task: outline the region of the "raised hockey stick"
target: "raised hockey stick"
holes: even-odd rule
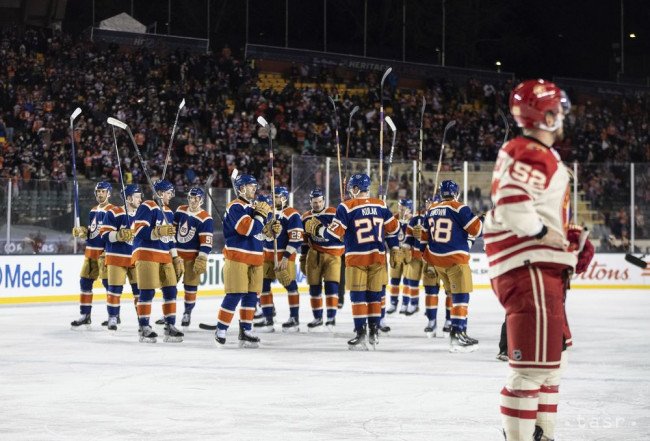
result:
[[[80,224],[80,212],[79,205],[78,182],[76,171],[76,151],[74,137],[74,121],[82,112],[81,108],[77,107],[73,112],[70,117],[70,131],[72,151],[72,162],[73,184],[74,210],[74,226],[79,228]]]
[[[505,132],[503,142],[504,145],[507,142],[510,129],[509,123],[507,118],[504,112],[499,108],[498,111],[499,116],[501,117],[504,123],[505,128]]]
[[[342,176],[341,153],[340,143],[339,139],[338,120],[337,110],[335,101],[329,95],[328,98],[333,108],[333,121],[335,129],[335,136],[337,153],[338,173],[339,179],[340,201],[343,202],[344,200],[343,185]]]
[[[132,143],[139,161],[140,162],[145,176],[151,188],[154,198],[163,212],[163,223],[168,224],[167,218],[164,214],[164,208],[162,200],[158,195],[155,189],[153,182],[147,169],[146,163],[143,158],[130,128],[127,124],[112,117],[107,118],[107,123],[111,125],[122,129],[126,131]]]
[[[346,169],[345,174],[343,180],[343,184],[344,192],[347,184],[347,180],[349,173],[349,151],[351,136],[352,129],[351,127],[353,115],[358,112],[360,106],[356,105],[351,111],[349,117],[349,122],[347,130],[346,152],[345,157]]]
[[[380,180],[378,193],[380,198],[383,192],[383,136],[384,118],[383,95],[383,89],[385,80],[392,70],[390,66],[385,72],[382,77],[380,85],[380,117],[379,150],[379,180]]]
[[[167,167],[171,158],[171,153],[173,145],[174,138],[180,113],[183,108],[184,108],[185,104],[185,99],[183,98],[179,105],[174,124],[172,130],[166,156],[165,162],[163,168],[161,180],[164,180],[166,175]]]
[[[418,197],[414,199],[414,212],[417,216],[418,211],[418,207],[422,208],[425,205],[419,201],[424,201],[423,195],[422,182],[423,152],[423,139],[424,133],[423,126],[423,122],[426,104],[426,100],[424,96],[423,97],[420,120],[419,139],[418,157],[416,171],[417,171],[416,182],[416,186],[418,193],[417,195]]]
[[[389,157],[389,162],[388,171],[386,179],[386,187],[385,194],[383,194],[383,200],[386,200],[390,182],[390,177],[393,159],[395,145],[396,139],[396,127],[390,116],[386,116],[385,120],[392,132],[392,140],[390,152]],[[382,195],[379,196],[382,197]]]
[[[434,184],[434,194],[438,192],[438,183],[439,175],[441,168],[443,153],[447,135],[449,129],[453,127],[456,123],[456,120],[452,120],[447,123],[444,129],[439,159],[436,172]]]
[[[630,263],[634,265],[643,269],[649,268],[648,267],[648,263],[643,260],[646,256],[646,254],[643,254],[640,258],[633,255],[633,254],[629,253],[625,254],[625,260]]]
[[[113,135],[117,162],[119,175],[121,186],[121,194],[123,199],[126,218],[126,223],[127,221],[126,227],[129,228],[131,227],[131,222],[128,211],[128,206],[126,198],[124,181],[120,158],[119,151],[115,130],[115,126],[112,125],[111,127]]]
[[[270,179],[272,202],[272,212],[273,220],[276,221],[276,205],[275,194],[274,171],[274,160],[272,138],[272,130],[273,126],[268,123],[262,116],[257,117],[257,122],[263,127],[267,129],[268,136],[269,142],[269,157],[270,175]],[[274,267],[277,268],[278,266],[277,249],[277,239],[273,233],[274,241],[273,239],[274,253]]]
[[[208,178],[205,185],[204,190],[207,195],[212,203],[212,207],[217,214],[221,221],[223,226],[224,221],[224,217],[221,213],[217,206],[216,202],[213,198],[210,192],[211,187],[212,183],[216,177],[216,172],[211,175]]]

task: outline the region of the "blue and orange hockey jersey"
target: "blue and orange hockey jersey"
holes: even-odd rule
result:
[[[306,254],[309,248],[335,256],[342,256],[345,250],[344,245],[340,240],[328,235],[323,238],[308,236],[306,234],[301,254]],[[311,209],[302,215],[302,219],[303,225],[309,219],[314,217],[320,221],[322,225],[326,228],[331,224],[336,214],[336,209],[332,207],[328,207],[317,213],[313,213]]]
[[[223,229],[225,244],[223,251],[224,257],[227,259],[255,266],[263,265],[264,260],[263,249],[263,241],[266,239],[262,231],[264,224],[259,218],[259,216],[255,217],[252,204],[241,198],[237,198],[227,206],[223,224]]]
[[[123,207],[114,205],[106,213],[103,224],[101,228],[100,233],[105,242],[106,257],[105,261],[106,265],[112,265],[124,267],[128,267],[132,266],[131,257],[132,259],[132,241],[129,243],[116,240],[116,235],[118,230],[124,228],[129,228],[126,213]]]
[[[147,261],[163,263],[172,263],[172,257],[170,250],[175,248],[174,238],[166,237],[158,239],[152,239],[151,234],[155,226],[163,224],[163,212],[155,201],[151,200],[147,200],[141,204],[136,212],[133,226],[134,230],[134,240],[133,247],[132,262],[141,261]],[[168,224],[173,224],[173,212],[168,206],[164,206],[164,215]]]
[[[472,213],[470,208],[460,202],[452,200],[444,200],[430,206],[425,217],[425,229],[423,235],[427,242],[424,258],[429,264],[444,267],[450,267],[456,264],[469,264],[469,253],[468,236],[477,236],[481,233],[482,223],[480,219]]]
[[[84,255],[88,258],[94,259],[98,259],[105,249],[105,242],[101,235],[101,229],[107,211],[111,209],[113,205],[109,203],[103,206],[97,205],[90,210],[89,215],[88,230]]]
[[[300,214],[295,208],[289,207],[285,207],[282,211],[276,212],[276,219],[278,219],[282,227],[282,231],[277,235],[277,257],[278,261],[285,257],[290,261],[295,261],[296,253],[303,243],[304,229]],[[274,261],[274,248],[273,241],[266,238],[264,245],[264,261]]]
[[[205,210],[201,210],[196,213],[190,212],[188,205],[181,205],[176,211],[174,215],[174,224],[177,229],[176,244],[178,255],[185,260],[193,260],[200,254],[207,257],[212,248],[213,240],[213,219]]]
[[[346,266],[362,266],[371,265],[376,263],[385,264],[386,260],[384,242],[387,235],[397,235],[399,228],[399,223],[387,207],[384,201],[376,198],[355,198],[341,203],[336,210],[336,216],[325,231],[325,236],[344,241],[345,247]]]

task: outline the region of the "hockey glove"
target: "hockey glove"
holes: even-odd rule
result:
[[[276,237],[282,232],[282,226],[280,222],[276,220],[273,223],[271,228],[272,228],[273,235]]]
[[[404,263],[404,255],[400,249],[399,248],[395,248],[390,251],[390,260],[389,262],[391,267],[394,268],[398,265]]]
[[[170,224],[164,225],[158,225],[153,228],[152,237],[154,239],[159,239],[163,237],[175,237],[176,233],[176,228]]]
[[[178,281],[180,278],[183,275],[184,271],[184,262],[182,258],[178,256],[173,258],[173,262],[174,270]]]
[[[195,274],[202,274],[206,271],[207,265],[207,257],[202,255],[200,255],[196,257],[196,258],[193,265],[193,270]]]
[[[277,270],[275,273],[278,280],[282,285],[286,287],[287,286],[292,282],[288,269],[284,269],[286,270]]]
[[[254,210],[255,214],[259,215],[264,219],[266,220],[269,214],[272,210],[270,206],[266,203],[261,201],[257,201],[255,205]]]
[[[124,242],[129,242],[133,237],[133,232],[134,231],[129,228],[123,228],[119,230],[118,229],[116,236],[117,241]]]
[[[262,232],[268,240],[269,239],[273,239],[272,226],[273,221],[268,221],[264,226],[262,230]]]
[[[80,227],[74,227],[72,230],[72,236],[77,238],[81,238],[83,239],[87,238],[88,231],[87,227],[83,226],[78,226]]]
[[[300,270],[302,274],[307,275],[307,268],[306,264],[307,258],[307,254],[301,254],[299,260],[300,266]]]
[[[306,234],[316,237],[319,237],[319,231],[322,224],[317,218],[313,217],[307,220],[304,225],[304,229]]]
[[[426,264],[425,269],[425,273],[426,273],[431,277],[437,277],[437,273],[434,266],[429,264]]]
[[[415,239],[419,241],[420,239],[421,241],[422,233],[424,231],[424,227],[421,225],[420,224],[416,224],[416,225],[412,227],[412,234]]]
[[[411,248],[402,248],[401,251],[404,257],[404,263],[408,264],[412,262],[412,259],[413,257]]]

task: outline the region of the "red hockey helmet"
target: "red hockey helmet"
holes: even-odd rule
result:
[[[563,118],[557,118],[555,123],[552,127],[546,126],[545,113],[550,112],[557,116],[562,111],[563,116],[569,113],[570,107],[570,102],[564,91],[553,83],[542,79],[528,80],[517,85],[510,94],[509,105],[510,111],[519,127],[531,129],[536,128],[549,131],[554,131],[559,128],[562,122]]]

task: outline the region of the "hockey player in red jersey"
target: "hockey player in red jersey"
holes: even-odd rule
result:
[[[576,255],[568,249],[567,233],[570,196],[569,171],[553,147],[554,142],[563,139],[563,121],[571,106],[564,92],[553,83],[541,79],[521,82],[511,93],[509,103],[511,114],[524,134],[508,142],[499,151],[492,179],[491,196],[494,207],[487,215],[484,236],[492,286],[506,313],[511,373],[501,393],[501,409],[504,431],[507,441],[550,440],[554,438],[556,413],[561,370],[567,365],[565,346],[567,338],[566,316],[563,303],[565,282],[569,271],[576,266]]]
[[[109,200],[112,187],[109,182],[103,181],[96,184],[94,192],[98,204],[90,210],[88,226],[73,227],[72,233],[73,237],[86,240],[86,245],[80,277],[80,318],[71,322],[72,329],[78,329],[82,326],[88,327],[91,323],[91,315],[93,295],[93,282],[99,277],[106,288],[108,288],[108,283],[104,259],[104,241],[100,234],[106,212],[112,207]]]
[[[225,345],[227,332],[238,305],[241,300],[239,340],[240,347],[258,348],[259,338],[251,331],[257,300],[257,293],[262,291],[263,267],[264,260],[263,245],[265,234],[273,223],[267,221],[271,208],[267,203],[254,200],[257,189],[257,181],[253,176],[244,174],[237,177],[234,184],[238,197],[227,206],[223,224],[225,244],[223,252],[225,261],[224,268],[224,288],[226,293],[218,313],[218,320],[215,338],[218,346]]]
[[[433,266],[438,277],[443,281],[446,291],[451,294],[452,302],[450,344],[450,352],[470,352],[478,349],[478,341],[468,336],[466,332],[467,326],[467,313],[469,300],[473,287],[471,272],[469,265],[469,248],[468,240],[471,236],[476,237],[481,233],[482,223],[478,216],[474,215],[468,207],[457,200],[459,193],[458,184],[451,180],[445,180],[440,184],[439,191],[441,202],[430,206],[425,217],[424,229],[424,236],[428,243],[424,253],[424,258],[429,265]]]
[[[349,179],[348,190],[353,198],[343,202],[338,206],[335,218],[326,229],[317,218],[310,218],[305,225],[305,232],[313,237],[322,237],[342,240],[345,245],[346,269],[346,284],[350,292],[356,336],[348,342],[349,349],[367,349],[366,340],[374,347],[378,342],[378,334],[381,317],[381,299],[382,289],[386,279],[386,252],[384,243],[388,235],[397,235],[399,228],[398,222],[382,200],[369,196],[370,176],[363,174],[355,174]],[[390,244],[392,265],[402,256],[396,241]],[[367,333],[366,321],[370,327]]]
[[[107,211],[101,230],[101,234],[106,244],[106,262],[108,277],[107,302],[108,318],[106,325],[109,331],[116,331],[120,320],[120,302],[124,284],[128,276],[132,289],[136,311],[139,294],[136,272],[131,260],[132,256],[133,233],[132,224],[137,209],[142,201],[142,190],[137,184],[131,184],[125,187],[124,192],[126,199],[126,209],[120,206],[114,205]]]
[[[323,312],[322,291],[324,282],[327,314],[325,324],[330,330],[335,326],[338,306],[338,296],[341,271],[341,257],[344,252],[344,245],[340,240],[330,237],[319,238],[306,235],[301,251],[300,264],[302,272],[306,275],[309,286],[310,298],[314,320],[307,325],[309,329],[315,329],[323,326]],[[311,191],[309,196],[311,209],[302,215],[303,223],[312,218],[316,218],[326,229],[332,221],[336,213],[336,209],[332,207],[326,207],[322,190],[317,188]]]
[[[213,220],[209,213],[202,208],[205,197],[205,191],[199,187],[192,187],[187,194],[188,204],[179,206],[174,215],[174,225],[176,229],[176,246],[179,256],[183,259],[184,265],[183,281],[184,287],[184,312],[182,317],[181,326],[186,327],[190,325],[192,311],[195,305],[200,276],[206,271],[208,258],[213,242]]]
[[[174,194],[174,188],[170,181],[161,180],[154,183],[154,190],[161,206],[153,200],[144,201],[136,212],[134,224],[134,238],[132,260],[135,265],[140,294],[137,307],[138,311],[140,342],[156,342],[157,335],[152,329],[149,323],[151,311],[151,304],[156,289],[161,289],[163,297],[164,329],[164,342],[182,342],[184,334],[175,327],[176,315],[177,280],[183,273],[183,261],[178,255],[175,244],[176,231],[173,225],[173,212],[168,205]]]

